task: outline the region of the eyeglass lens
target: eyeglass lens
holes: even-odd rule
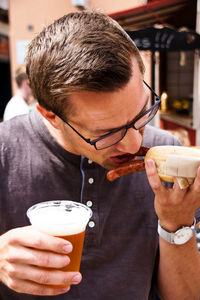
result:
[[[136,129],[139,129],[144,126],[149,122],[150,122],[157,112],[159,107],[157,104],[154,108],[140,118],[136,121],[134,125]]]
[[[125,135],[128,129],[124,128],[112,134],[96,142],[96,148],[99,150],[106,148],[115,144],[119,142]],[[143,127],[149,122],[150,122],[157,112],[159,107],[157,104],[156,106],[152,107],[152,109],[146,113],[134,123],[134,128],[137,130]]]
[[[101,149],[106,148],[115,144],[121,140],[124,136],[125,135],[127,130],[125,129],[127,128],[124,128],[120,130],[115,133],[113,133],[113,134],[106,137],[96,142],[96,148],[100,150]]]

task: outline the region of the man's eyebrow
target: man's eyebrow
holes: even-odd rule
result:
[[[125,126],[131,123],[145,111],[149,100],[149,96],[148,96],[146,101],[143,107],[140,112],[136,115],[132,121],[128,122],[128,124],[118,127],[103,129],[96,129],[91,131],[90,129],[90,132],[97,135],[102,134],[104,134],[112,132],[119,130]]]

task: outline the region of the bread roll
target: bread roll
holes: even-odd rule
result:
[[[181,188],[185,188],[189,186],[193,182],[197,172],[198,167],[200,164],[200,150],[196,148],[192,147],[172,146],[156,146],[149,149],[145,157],[145,161],[150,158],[154,160],[157,168],[158,174],[161,180],[167,182],[174,182],[174,177],[177,177],[180,187]]]

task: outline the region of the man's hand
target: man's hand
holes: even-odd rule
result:
[[[155,208],[157,215],[160,220],[161,226],[167,230],[172,232],[175,231],[182,226],[190,226],[193,224],[195,212],[198,207],[200,207],[200,167],[194,182],[189,188],[181,190],[176,179],[172,188],[167,189],[161,182],[157,172],[155,164],[153,160],[149,159],[146,163],[146,171],[148,178],[150,184],[155,194]]]
[[[0,280],[11,289],[15,290],[16,292],[37,295],[57,295],[67,292],[70,288],[70,284],[78,284],[81,280],[81,274],[77,272],[64,272],[57,269],[64,267],[69,264],[70,260],[67,254],[72,251],[72,246],[70,243],[63,239],[47,235],[36,230],[32,226],[28,226],[11,230],[1,236],[0,237]]]
[[[200,293],[200,289],[199,285],[200,279],[200,259],[195,236],[183,245],[175,245],[170,243],[159,237],[159,259],[157,279],[157,288],[162,299],[170,300],[185,299],[199,299]],[[155,194],[155,209],[162,227],[169,232],[173,232],[183,226],[191,226],[194,221],[195,212],[200,205],[200,167],[198,170],[194,183],[185,189],[180,189],[180,188],[176,179],[172,188],[166,188],[161,182],[157,173],[156,167],[153,160],[146,161],[146,171],[149,182]]]

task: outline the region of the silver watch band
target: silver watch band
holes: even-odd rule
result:
[[[184,226],[179,229],[175,232],[169,232],[164,229],[160,224],[160,222],[158,219],[158,234],[166,241],[172,244],[174,244],[181,245],[189,241],[193,236],[195,231],[196,220],[194,217],[194,221],[192,225],[190,226]]]

